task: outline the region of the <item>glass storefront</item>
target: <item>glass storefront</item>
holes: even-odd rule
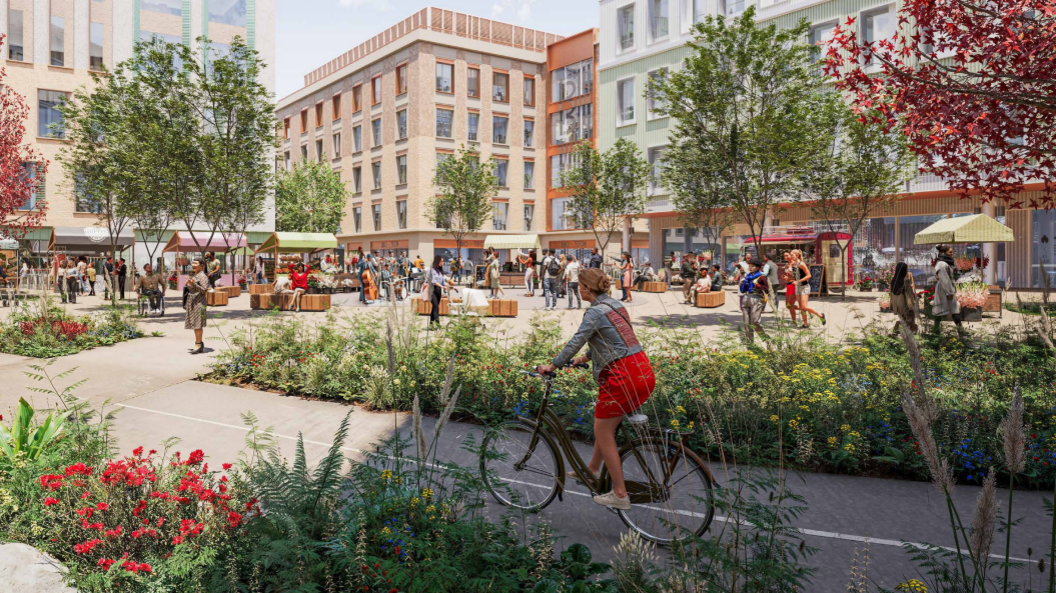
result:
[[[866,220],[860,228],[851,248],[855,270],[875,278],[878,271],[896,263],[895,228],[895,217],[875,218]]]
[[[1035,288],[1042,288],[1056,286],[1056,210],[1033,210],[1031,214],[1031,237],[1032,241],[1031,252],[1031,285]]]

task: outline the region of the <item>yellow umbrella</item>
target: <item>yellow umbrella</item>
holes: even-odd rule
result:
[[[1004,242],[1014,242],[1014,234],[1012,230],[986,214],[978,214],[970,216],[942,219],[916,234],[914,238],[914,244],[918,245],[927,244],[952,244]]]

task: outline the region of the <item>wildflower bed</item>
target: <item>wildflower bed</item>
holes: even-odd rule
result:
[[[771,350],[745,349],[728,340],[704,345],[694,333],[675,330],[641,333],[657,374],[657,389],[643,409],[655,424],[688,430],[690,445],[704,454],[756,464],[783,464],[811,470],[927,479],[927,468],[900,406],[902,389],[912,386],[913,376],[903,343],[869,328],[851,343],[786,342]],[[343,325],[334,318],[317,330],[288,319],[271,320],[250,334],[234,335],[231,349],[220,354],[208,380],[254,386],[302,396],[351,400],[376,408],[409,410],[417,393],[426,412],[438,412],[437,398],[450,360],[462,391],[458,412],[487,424],[534,411],[541,395],[541,385],[520,372],[527,367],[548,361],[562,346],[557,326],[539,322],[524,338],[513,340],[479,331],[471,324],[454,323],[425,337],[387,342],[384,325],[373,319],[353,319]],[[922,338],[922,362],[928,391],[938,403],[940,414],[935,423],[940,447],[951,454],[957,479],[978,484],[1001,448],[996,427],[1008,408],[1015,384],[1022,388],[1029,427],[1027,485],[1051,485],[1056,471],[1056,381],[1052,355],[1039,341],[998,334],[974,338],[969,347],[945,338]],[[588,371],[562,370],[551,403],[574,430],[590,438],[596,388]]]
[[[0,325],[0,352],[40,358],[50,358],[74,354],[83,350],[114,344],[145,336],[128,310],[122,307],[111,308],[101,313],[89,315],[73,316],[61,309],[52,306],[46,298],[31,304],[22,306],[11,313]]]

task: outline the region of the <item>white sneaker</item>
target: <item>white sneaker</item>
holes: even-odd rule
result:
[[[608,492],[608,493],[600,495],[596,495],[592,497],[593,502],[599,505],[618,510],[630,510],[631,506],[629,496],[621,498],[616,496],[613,491]]]

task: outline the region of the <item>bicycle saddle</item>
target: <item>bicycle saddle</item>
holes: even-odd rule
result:
[[[643,414],[634,414],[630,415],[625,415],[624,420],[634,425],[643,425],[647,424],[649,419],[647,415]]]

